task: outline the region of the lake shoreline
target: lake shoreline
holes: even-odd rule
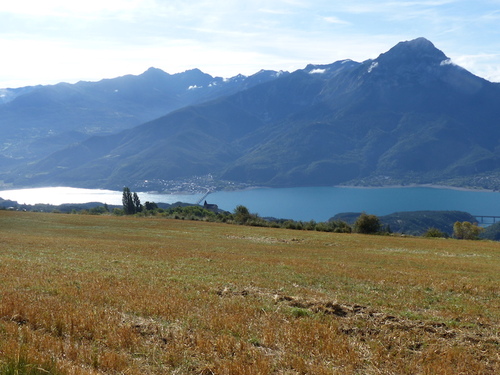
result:
[[[262,189],[285,189],[308,188],[316,188],[320,187],[329,188],[366,189],[385,189],[420,188],[426,188],[452,190],[460,191],[481,192],[487,192],[496,193],[500,190],[482,188],[464,187],[435,184],[412,184],[404,184],[372,185],[338,185],[316,186],[268,186],[250,185],[245,187],[228,189],[224,188],[220,189],[209,189],[208,196],[214,193],[221,192],[241,192]],[[36,189],[63,189],[70,188],[74,189],[111,191],[122,193],[122,191],[100,188],[93,189],[91,188],[84,188],[61,186],[10,187],[0,186],[0,198],[3,198],[1,194],[5,191]],[[150,194],[162,196],[178,196],[203,195],[207,192],[187,190],[160,191],[156,190],[140,190],[139,188],[138,193]]]
[[[399,184],[393,184],[389,185],[374,186],[350,185],[338,185],[316,186],[250,186],[239,189],[229,189],[231,190],[224,189],[211,191],[210,194],[221,192],[241,192],[262,189],[285,189],[308,188],[335,188],[358,189],[392,189],[415,188],[428,188],[445,190],[449,190],[473,192],[480,192],[499,193],[500,191],[492,189],[453,186],[434,184],[407,184],[403,185]],[[171,194],[164,192],[160,194]]]
[[[462,211],[481,216],[500,216],[500,201],[497,192],[478,189],[470,189],[428,184],[412,185],[371,186],[335,186],[287,188],[249,186],[242,190],[222,191],[211,191],[209,195],[158,194],[138,193],[141,202],[149,202],[173,204],[179,202],[195,204],[204,200],[211,204],[216,204],[221,209],[231,212],[239,205],[247,207],[249,211],[264,217],[286,218],[301,221],[325,221],[339,213],[352,212],[365,212],[380,216],[403,211]],[[6,191],[0,191],[0,198],[16,201],[20,204],[50,204],[55,205],[75,203],[101,202],[111,205],[122,205],[122,191],[105,191],[97,189],[83,189],[58,187],[54,188],[20,189],[6,196]],[[25,196],[18,196],[17,193],[29,194]]]
[[[348,185],[336,185],[332,187],[342,188],[365,189],[381,189],[404,188],[425,188],[440,189],[462,191],[479,192],[483,192],[498,193],[499,191],[497,190],[481,188],[461,187],[445,185],[433,184],[407,184],[403,185],[397,184],[392,185],[372,186]]]

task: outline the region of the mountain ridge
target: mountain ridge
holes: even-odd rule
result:
[[[76,132],[89,136],[110,134],[145,123],[180,108],[233,93],[274,78],[273,74],[277,75],[283,73],[268,71],[265,75],[261,72],[249,77],[239,76],[227,79],[211,76],[196,68],[181,73],[169,74],[157,68],[150,68],[139,75],[129,75],[92,82],[82,81],[72,84],[62,82],[54,85],[38,86],[15,89],[1,89],[0,94],[4,97],[0,104],[0,131],[4,135],[0,147],[0,155],[22,162],[32,162],[53,152],[58,145],[52,138]],[[42,147],[44,139],[48,146]],[[35,141],[37,147],[31,147]]]
[[[309,65],[302,69],[270,79],[202,103],[188,106],[118,134],[87,140],[68,149],[60,151],[9,176],[9,181],[18,184],[62,184],[86,187],[118,187],[150,179],[170,180],[209,173],[221,179],[270,186],[307,186],[379,183],[430,183],[472,180],[483,174],[492,178],[500,173],[500,128],[497,124],[500,117],[500,86],[476,76],[451,62],[445,54],[423,37],[400,43],[376,58],[359,63],[347,59],[323,65]]]

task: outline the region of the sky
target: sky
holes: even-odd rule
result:
[[[140,74],[150,67],[159,68],[171,74],[197,68],[213,76],[230,77],[238,74],[251,75],[262,69],[294,71],[310,64],[326,64],[345,59],[360,61],[375,58],[401,41],[425,37],[457,64],[490,81],[500,82],[500,0],[275,0],[17,0],[0,0],[0,88],[64,82],[91,81],[131,74]]]

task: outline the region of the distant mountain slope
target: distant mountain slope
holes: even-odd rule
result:
[[[14,158],[28,160],[47,155],[56,149],[66,147],[72,143],[71,134],[79,133],[88,136],[109,134],[136,126],[159,117],[179,108],[234,93],[260,83],[274,79],[285,72],[262,71],[250,77],[238,76],[228,79],[213,77],[196,69],[171,75],[159,69],[151,68],[139,76],[130,75],[96,82],[81,82],[74,84],[62,83],[55,85],[0,90],[0,131],[3,135],[0,144],[0,154]],[[64,137],[68,138],[69,143],[59,143]],[[58,141],[54,141],[54,137],[58,137]]]
[[[480,238],[495,241],[500,241],[500,222],[497,222],[485,228],[483,232],[480,234]]]
[[[212,170],[219,170],[225,166],[228,160],[232,160],[239,156],[241,152],[230,143],[240,135],[253,130],[262,124],[257,118],[234,109],[235,116],[240,126],[231,128],[226,117],[232,118],[230,109],[224,104],[224,111],[214,111],[222,117],[216,118],[212,113],[215,107],[190,107],[170,115],[116,135],[104,137],[93,137],[68,149],[55,153],[32,168],[33,174],[30,179],[34,184],[45,183],[49,177],[52,183],[59,181],[69,181],[76,186],[104,186],[120,188],[132,181],[185,177],[195,175],[205,174]],[[41,175],[36,175],[37,171],[43,171]],[[242,127],[248,124],[248,130]],[[234,134],[235,129],[240,134]]]
[[[26,86],[28,87],[14,88],[15,89],[9,88],[0,88],[0,105],[3,104],[7,103],[13,100],[17,97],[21,95],[25,94],[35,89],[40,86]]]
[[[183,108],[166,116],[113,136],[93,138],[57,153],[10,176],[11,181],[20,184],[58,184],[95,187],[116,187],[153,178],[168,180],[210,173],[222,179],[273,186],[304,186],[331,185],[349,182],[363,184],[397,182],[425,183],[500,173],[500,86],[475,76],[454,64],[428,40],[421,38],[407,42],[402,42],[377,58],[360,63],[346,60],[327,65],[311,66],[203,104]]]

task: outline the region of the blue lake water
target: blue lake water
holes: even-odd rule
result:
[[[279,218],[289,218],[306,221],[313,219],[317,221],[324,221],[338,213],[345,212],[360,212],[364,211],[370,214],[383,215],[401,211],[436,210],[458,210],[467,212],[477,215],[500,215],[500,193],[494,192],[456,190],[419,187],[405,188],[371,188],[311,187],[301,188],[257,189],[242,191],[213,193],[207,197],[208,202],[218,204],[220,208],[229,210],[240,204],[245,205],[252,212],[257,213],[261,216],[271,216]]]
[[[237,205],[244,205],[253,213],[257,213],[263,217],[287,218],[306,221],[312,220],[324,221],[340,212],[359,212],[364,211],[370,214],[383,215],[400,211],[435,210],[456,210],[465,211],[475,215],[483,215],[500,216],[500,192],[471,191],[421,187],[387,188],[304,187],[302,188],[259,188],[240,191],[211,193],[206,199],[210,203],[215,203],[222,209],[232,212]],[[43,203],[55,204],[70,203],[100,202],[116,205],[121,205],[122,192],[118,191],[85,189],[60,187],[56,188],[21,189],[0,191],[0,197],[28,204]],[[188,203],[196,203],[203,195],[137,193],[143,203],[147,201],[173,203],[180,201]]]

